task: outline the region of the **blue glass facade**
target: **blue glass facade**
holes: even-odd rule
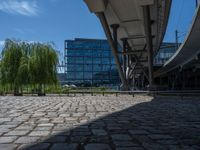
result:
[[[162,43],[159,51],[156,56],[154,60],[154,64],[157,65],[163,65],[168,59],[172,57],[172,56],[176,51],[176,43],[168,43],[164,42],[166,43]]]
[[[66,40],[65,43],[65,53],[64,57],[65,61],[65,83],[70,84],[81,85],[79,84],[88,85],[107,85],[105,84],[117,86],[115,85],[120,85],[120,81],[118,73],[112,53],[109,45],[107,41],[108,40],[90,39],[83,39],[77,38],[73,40]],[[176,49],[176,44],[174,43],[162,43],[161,48],[157,54],[154,60],[154,65],[162,65],[175,53]]]
[[[76,39],[74,40],[66,40],[65,43],[65,68],[66,78],[67,82],[75,84],[84,84],[97,85],[112,84],[116,85],[120,83],[119,78],[114,59],[112,55],[111,50],[108,44],[107,40],[89,39]]]

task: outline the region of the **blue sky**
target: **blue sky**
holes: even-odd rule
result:
[[[178,30],[179,34],[179,42],[181,42],[183,41],[186,34],[188,30],[191,25],[195,11],[196,7],[196,0],[172,0],[172,3],[171,12],[170,16],[166,33],[164,40],[165,41],[175,42],[175,30]]]
[[[76,37],[85,38],[105,38],[102,28],[96,16],[90,13],[88,9],[83,0],[0,0],[0,16],[1,20],[0,27],[0,46],[6,38],[13,38],[21,40],[45,42],[52,41],[55,43],[57,49],[63,53],[64,49],[64,39],[72,39]],[[164,40],[173,42],[175,38],[174,34],[175,28],[183,34],[187,31],[188,27],[191,23],[191,17],[193,16],[195,8],[195,0],[173,0],[172,11],[173,15],[170,16],[169,25],[167,29],[167,33]],[[180,40],[181,42],[185,36],[181,36]]]

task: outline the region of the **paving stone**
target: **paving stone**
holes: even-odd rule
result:
[[[75,131],[71,134],[74,136],[87,136],[91,135],[91,132],[85,132],[79,131]]]
[[[79,119],[75,117],[66,117],[65,120],[67,122],[73,121],[77,121]]]
[[[85,136],[70,136],[70,140],[73,142],[78,143],[82,143],[87,142],[85,141],[89,138]]]
[[[116,147],[135,147],[139,146],[139,143],[134,142],[130,141],[115,141],[113,142]]]
[[[33,131],[28,135],[31,136],[45,136],[49,135],[50,131]]]
[[[34,126],[26,125],[20,125],[20,126],[15,129],[18,130],[31,130],[35,127]]]
[[[12,129],[16,127],[18,125],[14,124],[11,125],[3,124],[1,125],[0,126],[1,130],[6,129]]]
[[[13,149],[17,146],[18,149],[22,149],[26,147],[27,150],[34,149],[49,149],[54,147],[61,147],[57,144],[77,143],[79,149],[98,147],[102,148],[105,147],[110,149],[127,150],[136,149],[140,150],[144,148],[147,150],[169,150],[173,149],[188,150],[196,150],[200,149],[199,145],[200,121],[200,103],[197,99],[191,98],[180,100],[177,98],[153,98],[148,96],[138,95],[134,97],[126,95],[119,95],[118,97],[109,95],[103,96],[84,96],[78,95],[74,97],[69,97],[65,96],[61,97],[54,96],[38,97],[29,96],[19,97],[8,96],[4,97],[0,97],[0,150],[5,149]],[[30,145],[35,143],[34,147]],[[100,146],[97,144],[104,144]]]
[[[41,138],[39,137],[35,137],[37,136],[32,137],[28,136],[24,136],[19,138],[13,143],[22,144],[33,143],[39,140]]]
[[[129,141],[133,139],[127,134],[114,134],[112,135],[111,136],[114,141]]]
[[[107,144],[102,144],[94,143],[90,143],[92,144],[88,144],[85,146],[85,150],[111,150],[110,146]]]
[[[47,118],[39,118],[38,123],[42,124],[49,123],[49,120],[51,119]]]
[[[17,137],[18,136],[2,136],[4,137],[0,137],[0,143],[5,143],[3,144],[7,143],[10,143],[14,141]]]
[[[66,114],[68,113],[64,114],[60,114],[60,117],[70,117],[70,114]]]
[[[35,128],[34,131],[48,131],[52,129],[52,127],[50,126],[39,126]]]
[[[8,136],[11,135],[16,136],[20,136],[25,135],[30,131],[28,130],[15,130],[11,131],[4,135]]]
[[[101,136],[102,135],[107,135],[107,132],[105,130],[101,129],[92,129],[92,133],[95,135]]]
[[[162,145],[155,143],[149,143],[151,142],[148,143],[144,142],[146,143],[142,143],[142,145],[145,149],[150,150],[166,150],[169,148],[162,146],[164,145]]]
[[[159,134],[155,134],[151,135],[152,134],[148,135],[151,139],[155,140],[166,139],[164,140],[169,139],[174,139],[172,136]]]
[[[45,113],[35,113],[31,116],[34,117],[41,117],[45,115]]]
[[[0,144],[0,150],[16,150],[14,149],[18,146],[15,144]]]
[[[56,143],[55,145],[54,143],[50,150],[77,150],[77,146],[79,145],[76,144],[72,144],[60,143]]]
[[[11,121],[11,118],[0,118],[0,122],[4,122]]]
[[[49,134],[54,135],[62,135],[60,136],[64,135],[66,136],[70,135],[70,131],[63,132],[62,130],[55,130],[54,132],[54,130]]]
[[[44,123],[42,124],[38,124],[38,127],[51,127],[55,125],[52,123]]]
[[[52,137],[51,137],[44,141],[51,143],[60,143],[67,142],[65,141],[69,138],[67,136],[56,135]]]
[[[110,140],[109,136],[105,135],[107,136],[101,136],[95,135],[97,136],[91,136],[87,139],[89,139],[88,142],[91,143],[108,143]]]
[[[156,140],[156,142],[157,142],[164,145],[174,145],[178,144],[178,141],[174,139],[164,139],[162,140]]]
[[[144,130],[129,130],[129,133],[135,135],[136,135],[140,134],[145,135],[150,133]]]
[[[19,147],[18,149],[21,150],[48,150],[50,146],[50,143],[37,143],[39,144],[32,145],[28,144],[24,144]]]
[[[144,150],[144,148],[142,147],[117,147],[116,150]]]
[[[55,123],[62,123],[66,120],[62,117],[58,117],[51,120],[53,121],[50,122]]]

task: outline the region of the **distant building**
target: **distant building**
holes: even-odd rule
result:
[[[116,68],[115,62],[109,45],[107,41],[108,40],[92,39],[83,39],[77,38],[73,40],[66,40],[65,43],[65,53],[64,58],[65,62],[65,66],[66,84],[84,85],[87,86],[91,85],[95,86],[104,85],[113,85],[115,86],[120,84],[120,81],[117,69]]]
[[[160,49],[157,54],[154,60],[154,65],[162,65],[168,60],[169,60],[176,51],[176,45],[178,44],[174,43],[170,43],[164,42],[163,44],[162,42]]]
[[[57,74],[57,78],[61,85],[64,85],[66,81],[66,75],[67,74],[63,73],[58,72]]]
[[[64,73],[58,73],[58,77],[61,84],[71,84],[87,86],[99,86],[103,85],[114,86],[120,86],[120,80],[114,59],[109,45],[107,40],[95,39],[86,39],[76,38],[73,40],[66,40],[65,43],[64,60],[64,64],[62,65],[64,69]],[[160,50],[157,54],[154,60],[154,65],[159,66],[163,65],[176,51],[176,43],[162,43]]]

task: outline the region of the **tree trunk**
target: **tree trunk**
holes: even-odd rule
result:
[[[46,95],[46,85],[44,83],[44,95]]]
[[[22,85],[20,89],[21,91],[21,95],[23,95],[23,87]]]
[[[42,84],[39,84],[38,87],[38,96],[45,96],[45,95],[42,91]]]
[[[23,95],[19,93],[19,87],[20,86],[16,85],[14,87],[14,96],[21,96]]]

